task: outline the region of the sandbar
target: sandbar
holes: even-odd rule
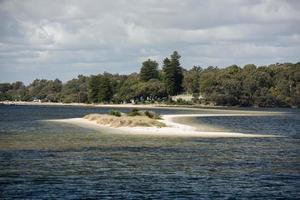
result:
[[[282,136],[267,134],[253,134],[234,132],[212,131],[199,131],[194,127],[189,125],[178,123],[174,121],[175,118],[186,117],[199,117],[228,116],[252,116],[271,115],[271,113],[264,113],[253,113],[245,114],[247,113],[237,114],[227,114],[223,113],[219,114],[189,114],[167,115],[162,115],[162,119],[161,122],[165,123],[168,127],[160,127],[162,128],[154,127],[111,127],[99,124],[98,125],[95,121],[91,121],[87,119],[81,118],[60,119],[50,120],[46,120],[49,121],[56,122],[73,124],[81,127],[94,129],[99,130],[111,130],[110,132],[114,134],[144,135],[159,136],[193,137],[212,138],[221,138],[225,137],[232,138],[251,138],[274,137],[280,137]]]

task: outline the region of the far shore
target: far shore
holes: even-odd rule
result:
[[[273,137],[281,137],[276,135],[260,134],[250,134],[233,132],[217,131],[198,131],[195,127],[175,122],[174,118],[189,117],[198,117],[227,116],[255,116],[270,115],[270,113],[247,113],[242,114],[191,114],[169,115],[163,115],[161,121],[168,127],[160,127],[162,128],[154,127],[111,127],[99,124],[97,122],[82,118],[61,119],[53,120],[45,120],[47,121],[61,123],[67,123],[86,128],[100,130],[106,130],[114,134],[144,135],[155,136],[162,136],[191,137],[214,138],[226,137],[233,138],[250,138]]]
[[[77,103],[73,103],[51,102],[36,102],[30,101],[32,102],[22,101],[0,101],[0,105],[22,105],[43,106],[68,106],[89,107],[110,108],[123,108],[154,109],[161,109],[159,108],[167,109],[182,110],[180,109],[189,110],[207,110],[211,109],[211,110],[224,112],[228,111],[241,112],[248,112],[266,114],[270,113],[271,114],[282,114],[282,112],[270,111],[251,110],[247,110],[247,108],[252,109],[260,109],[256,107],[244,107],[224,106],[220,106],[202,105],[204,104],[196,105],[171,105],[159,103],[151,104],[134,104],[130,103],[122,104],[99,104]],[[266,108],[261,108],[264,109]]]
[[[193,108],[196,106],[202,107],[205,108],[227,108],[224,106],[219,106],[199,105],[170,105],[162,103],[146,104],[135,104],[131,103],[117,104],[105,104],[85,103],[72,103],[52,102],[41,102],[35,101],[37,102],[31,101],[0,101],[0,104],[7,105],[35,105],[64,106],[78,106],[97,107],[112,107],[129,108],[136,107],[134,108],[161,107],[182,107]]]

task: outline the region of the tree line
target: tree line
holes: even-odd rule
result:
[[[258,67],[253,64],[248,64],[243,67],[233,65],[223,68],[210,66],[204,69],[198,66],[195,66],[188,70],[184,69],[180,63],[181,56],[175,51],[169,56],[164,59],[162,68],[160,68],[157,61],[149,59],[142,63],[139,73],[133,73],[128,75],[112,74],[105,72],[101,74],[89,76],[78,75],[78,77],[63,83],[57,79],[53,80],[37,79],[30,84],[26,86],[20,81],[12,83],[0,83],[0,101],[10,100],[11,101],[32,101],[37,100],[50,102],[79,103],[153,103],[157,102],[168,103],[175,103],[171,97],[180,94],[189,94],[193,96],[191,102],[179,101],[182,103],[209,104],[227,106],[258,106],[262,107],[289,106],[300,106],[300,62],[296,63],[271,64],[271,65]]]

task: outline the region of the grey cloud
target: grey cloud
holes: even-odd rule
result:
[[[65,81],[79,74],[86,74],[99,73],[104,71],[125,73],[129,73],[138,70],[142,61],[148,58],[158,59],[159,63],[174,50],[178,50],[182,55],[182,65],[187,68],[197,65],[205,66],[214,65],[223,66],[234,64],[243,65],[249,63],[254,63],[260,65],[281,62],[298,62],[300,49],[300,2],[295,0],[215,0],[209,1],[187,0],[127,0],[104,1],[90,0],[86,1],[76,0],[45,0],[41,1],[35,0],[21,1],[13,0],[7,1],[0,1],[0,82],[22,80],[28,83],[34,78],[59,78]]]

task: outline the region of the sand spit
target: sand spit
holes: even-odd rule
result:
[[[83,117],[85,119],[95,122],[100,125],[105,125],[113,128],[124,127],[156,127],[160,128],[162,127],[166,127],[166,125],[162,122],[156,119],[153,119],[146,116],[131,116],[123,115],[119,117],[106,114],[99,114],[93,113],[95,114],[89,114]]]
[[[242,137],[246,138],[273,137],[281,137],[276,135],[254,134],[250,134],[231,132],[211,132],[199,131],[194,127],[174,122],[174,119],[180,117],[195,117],[230,116],[253,116],[272,115],[269,113],[264,113],[266,114],[260,113],[251,113],[247,114],[243,113],[244,114],[191,114],[169,115],[163,115],[161,121],[168,126],[160,128],[154,127],[119,127],[113,128],[108,126],[97,124],[97,122],[82,118],[61,119],[57,120],[49,120],[47,121],[58,122],[73,124],[81,127],[95,129],[99,130],[104,129],[109,129],[112,133],[121,134],[140,135],[163,136],[189,137],[217,138],[224,137],[228,137],[232,138],[236,137],[238,138]]]

